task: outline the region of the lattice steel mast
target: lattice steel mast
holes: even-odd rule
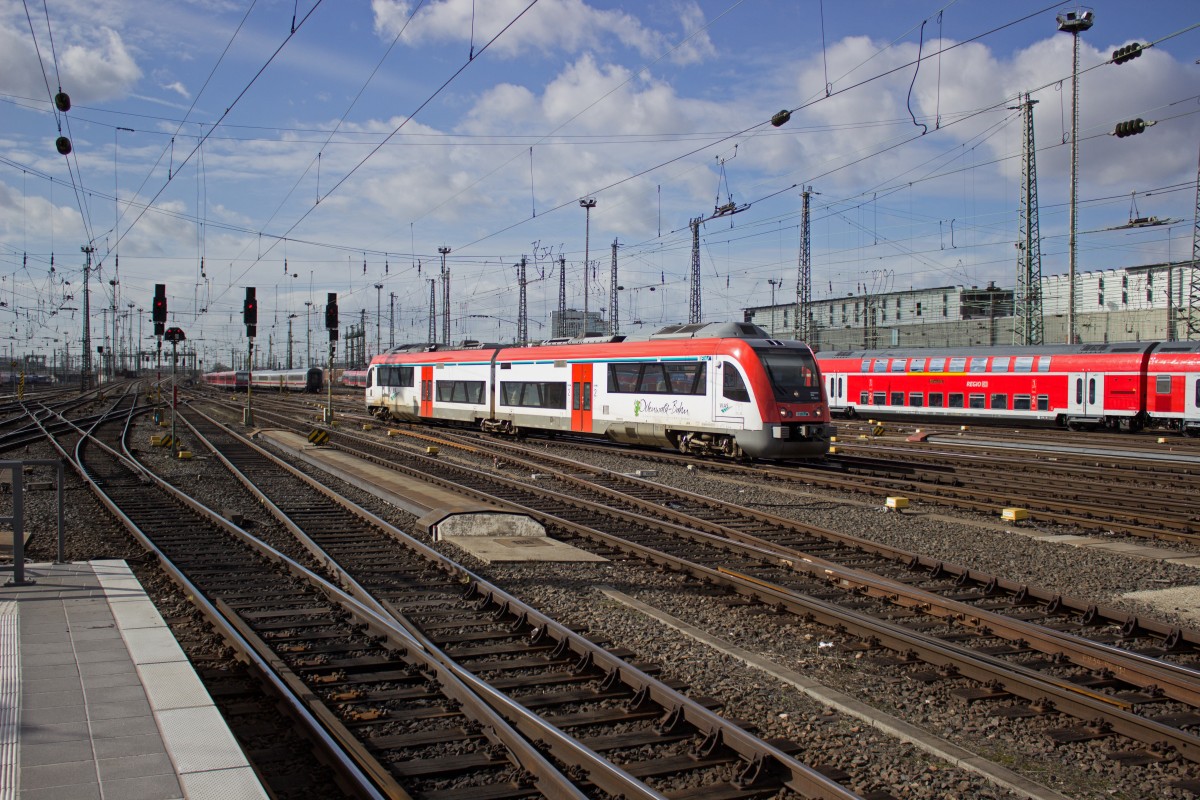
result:
[[[1189,297],[1186,316],[1187,336],[1188,340],[1200,339],[1200,162],[1198,162],[1197,179],[1197,185],[1194,224]]]
[[[691,262],[689,284],[690,288],[689,323],[697,323],[701,321],[702,315],[700,280],[699,227],[704,218],[698,217],[690,221],[692,232],[692,241]]]
[[[439,247],[438,251],[441,255],[441,276],[443,291],[442,324],[442,342],[448,345],[450,337],[450,320],[449,316],[450,296],[450,275],[446,265],[446,256],[450,251],[450,247]]]
[[[800,246],[793,330],[793,339],[808,342],[813,334],[808,317],[811,304],[811,246],[810,223],[810,206],[811,186],[804,188],[802,192],[802,212]]]
[[[437,343],[437,334],[436,289],[436,279],[429,279],[430,287],[429,313],[428,324],[428,342],[432,345]]]
[[[558,319],[557,328],[554,332],[555,337],[560,337],[565,335],[566,327],[565,318],[567,306],[566,293],[565,255],[560,255],[559,264],[560,274],[558,308]]]
[[[618,239],[615,238],[612,244],[611,270],[610,277],[610,322],[609,329],[610,335],[616,335],[619,329],[618,314],[619,297],[618,296],[618,260],[617,256],[619,243]]]
[[[1015,343],[1022,345],[1039,345],[1044,343],[1044,323],[1041,292],[1041,258],[1036,166],[1036,154],[1033,117],[1033,105],[1038,102],[1025,93],[1020,106],[1023,119],[1022,184],[1023,191],[1020,206],[1021,240],[1017,244],[1019,253],[1015,303],[1016,324],[1014,330]]]
[[[528,342],[527,283],[526,276],[526,266],[527,260],[524,255],[518,265],[519,302],[517,326],[517,344],[524,344]]]

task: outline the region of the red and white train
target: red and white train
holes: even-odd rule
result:
[[[243,370],[205,373],[201,378],[205,384],[219,388],[234,391],[245,391],[248,385],[257,390],[270,390],[297,391],[313,393],[321,391],[324,385],[324,370],[314,367],[307,369],[279,370],[258,370],[251,372]]]
[[[383,418],[473,426],[497,433],[519,434],[526,431],[569,433],[636,445],[672,448],[684,452],[770,459],[824,457],[834,430],[814,355],[804,342],[772,340],[763,328],[747,323],[702,323],[669,327],[636,341],[621,336],[567,340],[528,347],[485,345],[445,350],[425,345],[402,347],[374,357],[369,367],[365,393],[367,410]]]
[[[357,388],[365,388],[367,384],[368,368],[362,368],[360,369],[347,369],[343,371],[337,382],[342,386]]]
[[[1049,346],[831,351],[816,354],[833,414],[887,418],[925,418],[952,422],[972,420],[1018,425],[1037,424],[1079,428],[1137,431],[1147,427],[1171,428],[1195,436],[1200,435],[1200,343],[1179,341]]]

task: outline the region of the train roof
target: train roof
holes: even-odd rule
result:
[[[844,358],[850,359],[863,358],[894,358],[935,357],[1049,355],[1144,354],[1159,345],[1176,345],[1182,343],[1134,342],[1118,343],[1100,343],[1076,345],[1038,345],[1034,346],[1012,345],[954,347],[865,349],[830,351],[821,351],[816,354],[819,359]]]

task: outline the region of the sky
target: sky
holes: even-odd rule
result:
[[[150,305],[155,283],[166,283],[170,318],[199,352],[207,370],[247,350],[240,309],[248,286],[260,302],[256,350],[284,364],[291,330],[294,364],[326,351],[323,311],[327,293],[337,292],[342,326],[365,320],[367,350],[428,339],[431,280],[448,268],[450,339],[513,340],[519,311],[518,263],[525,259],[530,337],[548,337],[565,266],[567,307],[609,313],[613,246],[616,242],[619,331],[633,334],[688,320],[694,224],[699,240],[702,318],[740,320],[743,308],[795,300],[801,239],[801,191],[810,186],[812,299],[937,286],[1014,286],[1022,188],[1022,92],[1033,100],[1043,275],[1068,270],[1072,35],[1057,31],[1057,13],[1090,8],[1095,26],[1079,35],[1078,271],[1190,259],[1196,210],[1200,117],[1200,9],[1193,0],[1097,0],[1089,6],[932,0],[534,0],[0,0],[0,353],[79,353],[86,246],[93,248],[89,291],[93,345],[104,344],[116,308],[119,341],[153,347]],[[1154,44],[1127,64],[1107,64],[1116,48],[1134,41]],[[1135,137],[1110,136],[1118,122],[1139,118],[1156,123]],[[1157,217],[1161,225],[1127,228],[1134,217]],[[441,337],[443,287],[438,282],[436,334]],[[52,99],[67,93],[71,109],[58,113]],[[786,108],[791,120],[774,127],[771,116]],[[66,157],[55,148],[60,135],[72,144]]]

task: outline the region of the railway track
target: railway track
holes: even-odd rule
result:
[[[247,659],[265,671],[298,717],[306,720],[357,795],[430,798],[579,797],[589,796],[668,797],[676,790],[700,797],[771,797],[788,787],[803,797],[851,798],[859,796],[793,759],[777,744],[760,741],[618,657],[591,644],[430,552],[397,545],[399,533],[379,520],[364,521],[336,502],[314,514],[312,488],[290,489],[297,512],[328,546],[357,561],[352,571],[309,536],[310,558],[357,594],[359,599],[130,464],[114,447],[122,437],[104,429],[109,445],[80,437],[76,456],[109,507],[135,533]],[[445,652],[453,648],[517,699],[486,683]],[[349,576],[359,570],[390,590],[380,600]],[[590,748],[544,721],[544,716],[580,731]],[[420,616],[420,623],[401,614],[401,606]],[[597,749],[625,764],[596,756]],[[377,552],[366,552],[368,535]]]
[[[622,477],[623,488],[605,487],[592,470],[576,462],[553,479],[566,485],[579,481],[571,496],[545,489],[550,470],[543,455],[520,465],[521,470],[546,470],[538,487],[489,475],[448,476],[459,469],[418,455],[413,473],[473,487],[482,494],[505,499],[538,515],[564,535],[582,536],[600,544],[600,552],[622,551],[730,588],[746,596],[856,634],[853,650],[902,664],[926,681],[971,676],[978,683],[961,691],[963,700],[1012,701],[1003,714],[1039,717],[1054,709],[1076,717],[1077,722],[1052,731],[1062,741],[1117,732],[1150,746],[1148,751],[1114,751],[1113,758],[1160,758],[1151,752],[1167,741],[1185,758],[1196,759],[1200,742],[1188,730],[1200,720],[1196,713],[1195,633],[1087,605],[993,577],[842,538],[813,534],[795,523],[744,509],[718,508],[725,521],[711,519],[714,502]],[[341,444],[381,463],[413,459],[383,445],[341,432],[334,435]],[[924,664],[914,664],[911,654],[920,653]]]

